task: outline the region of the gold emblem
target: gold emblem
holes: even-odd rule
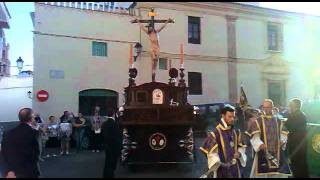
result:
[[[152,93],[153,98],[152,100],[153,104],[163,104],[164,94],[163,96],[163,91],[159,89],[155,89]]]
[[[315,152],[316,151],[318,153],[320,153],[320,134],[317,134],[313,136],[312,141],[312,146]]]

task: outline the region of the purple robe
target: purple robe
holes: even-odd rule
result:
[[[238,151],[238,147],[245,146],[242,141],[240,130],[236,130],[228,127],[226,129],[220,122],[209,135],[206,139],[203,146],[199,149],[206,155],[211,152],[216,148],[218,148],[218,154],[221,162],[224,163],[231,162],[234,157],[234,153]],[[237,160],[235,165],[230,166],[229,168],[221,166],[217,169],[217,178],[226,178],[230,177],[234,178],[238,178],[242,175],[240,175],[239,160]]]
[[[283,123],[278,119],[274,116],[267,116],[263,115],[258,118],[254,123],[252,123],[247,132],[249,136],[253,137],[253,134],[260,133],[260,138],[263,143],[267,145],[267,150],[269,154],[276,158],[279,164],[279,168],[271,161],[266,159],[266,151],[258,151],[257,171],[255,173],[256,175],[271,174],[284,174],[291,175],[290,169],[288,165],[287,160],[284,155],[284,151],[281,147],[280,136],[284,131]]]

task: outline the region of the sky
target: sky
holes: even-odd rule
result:
[[[32,2],[6,2],[7,7],[9,12],[11,16],[9,23],[10,28],[5,30],[6,40],[10,47],[9,52],[9,59],[11,62],[11,66],[16,66],[16,61],[20,55],[24,62],[25,68],[24,66],[23,70],[31,70],[34,68],[29,65],[33,65],[33,26],[30,14],[30,12],[34,12],[34,6]],[[17,67],[11,67],[11,74],[14,75],[18,73]]]
[[[9,59],[11,62],[11,66],[16,66],[16,60],[20,57],[26,62],[23,64],[27,65],[22,70],[33,70],[33,32],[33,26],[30,14],[30,12],[34,12],[34,6],[33,2],[6,2],[11,18],[9,23],[10,25],[10,29],[5,29],[6,41],[10,44],[9,55]],[[320,15],[320,2],[260,2],[260,6],[270,8],[284,10],[288,11],[305,13],[315,15]],[[18,71],[16,67],[12,67],[11,70],[12,75],[17,74]]]
[[[320,16],[320,2],[259,2],[260,6],[263,7],[269,8],[282,10],[296,12],[304,13],[314,15]]]

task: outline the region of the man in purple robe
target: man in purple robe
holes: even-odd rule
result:
[[[241,178],[240,167],[240,163],[243,168],[246,164],[245,146],[242,142],[242,138],[240,130],[233,129],[234,120],[235,116],[235,108],[227,104],[221,111],[222,117],[220,121],[213,131],[209,133],[209,134],[203,145],[200,149],[207,157],[208,161],[208,172],[201,177],[207,177],[208,175],[212,175],[216,178]]]
[[[288,133],[283,126],[283,122],[277,118],[273,112],[274,106],[273,101],[269,99],[265,99],[262,106],[264,112],[252,123],[250,123],[250,127],[248,127],[247,133],[250,137],[250,141],[255,153],[254,158],[253,164],[250,176],[252,178],[260,177],[265,178],[273,178],[286,177],[291,176],[291,172],[288,164],[287,159],[284,155],[285,150],[286,146],[287,138]]]

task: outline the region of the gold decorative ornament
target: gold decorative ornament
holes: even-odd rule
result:
[[[317,152],[318,153],[320,153],[320,134],[317,134],[313,136],[312,141],[312,146],[313,150]]]

